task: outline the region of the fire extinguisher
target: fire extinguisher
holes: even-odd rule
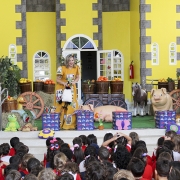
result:
[[[132,61],[129,67],[130,69],[130,79],[134,79],[134,70],[133,61]]]

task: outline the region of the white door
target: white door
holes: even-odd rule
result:
[[[124,79],[124,61],[123,56],[121,52],[117,50],[102,50],[97,52],[97,79],[100,76],[105,76],[109,79],[107,80],[112,80],[114,78],[122,78],[123,81]]]
[[[62,56],[65,58],[67,55],[72,54],[73,54],[75,59],[80,60],[81,59],[80,55],[80,51],[70,50],[65,50],[62,52]],[[77,97],[78,95],[77,99],[79,104],[81,104],[81,77],[80,77],[76,87],[78,88],[76,88],[77,92]],[[77,64],[81,69],[81,63],[79,62]],[[81,73],[80,74],[81,76]]]
[[[112,62],[113,64],[113,51],[111,50],[101,50],[103,51],[98,51],[97,54],[97,79],[100,76],[105,76],[109,79],[107,80],[111,80],[113,76],[111,69],[113,65]]]

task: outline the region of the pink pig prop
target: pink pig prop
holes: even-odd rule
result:
[[[173,101],[172,103],[172,99],[170,95],[166,92],[166,88],[162,88],[160,89],[152,89],[151,92],[151,100],[154,112],[156,111],[160,111],[173,110],[172,105]]]
[[[89,105],[84,105],[80,107],[80,109],[85,110],[90,110],[94,112],[94,116],[96,113],[101,114],[101,119],[106,122],[112,122],[112,112],[116,111],[121,112],[127,112],[127,110],[123,108],[117,106],[109,105],[102,106],[96,107],[94,108],[92,104],[87,104]],[[96,122],[97,120],[98,122],[98,119],[94,118]]]

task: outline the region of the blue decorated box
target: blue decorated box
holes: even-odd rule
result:
[[[58,113],[49,113],[45,114],[46,113],[42,114],[42,129],[49,128],[54,131],[59,131],[60,129],[60,114]]]
[[[112,112],[112,116],[113,120],[112,123],[113,127],[111,127],[115,130],[128,130],[132,129],[132,113],[130,112]]]
[[[176,123],[176,112],[174,111],[156,111],[155,114],[154,118],[155,120],[155,127],[161,129],[166,129],[167,124],[171,125],[172,124]]]
[[[77,126],[77,130],[94,130],[94,112],[86,110],[82,111],[78,111],[76,114]]]

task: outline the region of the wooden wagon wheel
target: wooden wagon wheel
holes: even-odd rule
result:
[[[84,105],[92,104],[94,108],[99,106],[103,106],[103,104],[101,100],[96,98],[90,98],[86,100],[83,104]]]
[[[177,112],[176,113],[179,117],[180,113],[180,89],[176,89],[178,90],[174,90],[170,92],[170,96],[172,97],[173,105],[173,110]]]
[[[127,110],[127,104],[126,103],[123,99],[119,98],[115,98],[117,99],[113,99],[108,102],[108,105],[112,105],[121,107]]]
[[[24,92],[26,93],[22,93],[18,98],[22,97],[24,99],[24,103],[22,105],[24,109],[27,109],[34,112],[36,116],[36,119],[40,117],[42,114],[44,110],[44,101],[42,99],[37,93],[33,92]]]

